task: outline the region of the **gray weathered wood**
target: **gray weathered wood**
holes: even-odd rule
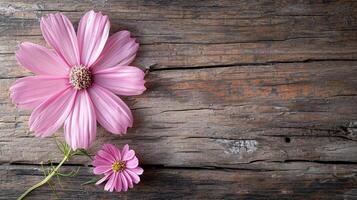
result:
[[[256,2],[252,1],[213,1],[209,2],[183,1],[174,2],[164,1],[105,1],[101,3],[79,2],[67,1],[45,3],[34,1],[14,1],[4,2],[0,4],[2,16],[1,27],[0,53],[13,53],[17,44],[23,41],[29,41],[44,44],[39,27],[39,18],[48,13],[61,10],[76,24],[85,11],[92,9],[100,10],[111,17],[112,31],[127,29],[133,33],[142,45],[136,63],[145,66],[155,65],[155,68],[189,67],[202,66],[231,65],[239,63],[256,63],[298,61],[321,59],[356,59],[357,51],[356,21],[357,2],[338,1],[328,3],[318,2],[306,2],[287,1],[276,3],[269,1]]]
[[[45,45],[39,26],[40,17],[52,12],[63,11],[76,25],[82,15],[90,9],[101,10],[111,18],[112,32],[125,29],[131,31],[141,44],[135,65],[151,69],[146,78],[148,90],[141,96],[123,98],[133,110],[135,123],[126,136],[118,137],[109,134],[98,125],[98,139],[90,150],[94,152],[105,142],[121,145],[128,143],[135,149],[145,169],[142,183],[132,191],[118,196],[123,198],[202,199],[212,198],[281,199],[356,199],[357,122],[357,1],[334,1],[230,1],[226,0],[212,1],[86,1],[74,2],[69,0],[48,2],[8,0],[0,3],[0,199],[11,199],[17,197],[25,188],[40,180],[39,162],[51,159],[57,163],[61,158],[52,138],[41,139],[35,138],[28,131],[28,119],[31,112],[18,109],[10,102],[8,88],[19,78],[32,75],[17,64],[14,53],[19,43],[26,41]],[[71,169],[79,165],[85,165],[78,179],[64,179],[64,188],[58,187],[59,199],[106,199],[118,197],[116,193],[103,193],[101,187],[79,187],[80,183],[90,178],[90,162],[84,159],[74,159],[66,169]],[[45,187],[33,193],[33,199],[56,198],[49,188]],[[55,137],[62,137],[61,129]]]
[[[75,178],[61,178],[59,183],[57,179],[52,180],[52,184],[56,189],[56,193],[47,185],[31,193],[31,199],[43,199],[44,196],[53,199],[57,198],[62,199],[115,199],[119,198],[130,199],[236,199],[238,196],[244,199],[306,199],[307,196],[313,199],[355,199],[357,195],[355,184],[355,174],[357,171],[356,165],[331,165],[297,162],[292,163],[280,164],[273,163],[264,169],[257,170],[251,169],[234,170],[210,169],[194,169],[158,168],[146,167],[140,183],[133,189],[125,193],[109,193],[103,191],[103,185],[97,186],[81,186],[81,184],[93,178],[91,168],[81,167],[79,175]],[[42,168],[25,165],[19,166],[0,166],[0,182],[1,194],[0,199],[8,199],[16,198],[24,189],[43,178]],[[76,167],[63,167],[64,171],[76,170]]]

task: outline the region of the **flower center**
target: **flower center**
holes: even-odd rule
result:
[[[125,162],[121,161],[115,161],[112,165],[112,170],[116,172],[123,170],[125,167]]]
[[[92,83],[92,76],[90,70],[80,65],[81,66],[76,66],[72,67],[69,78],[70,78],[70,82],[73,87],[78,90],[88,88]]]

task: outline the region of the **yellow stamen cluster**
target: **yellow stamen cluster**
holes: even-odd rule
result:
[[[115,161],[112,165],[112,170],[116,172],[123,170],[125,167],[125,162],[121,161]]]

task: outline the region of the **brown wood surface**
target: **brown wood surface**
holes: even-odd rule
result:
[[[105,142],[121,145],[128,143],[135,149],[145,170],[141,183],[134,189],[122,194],[104,192],[102,186],[79,186],[91,178],[91,166],[87,159],[74,159],[64,169],[69,170],[82,166],[78,178],[63,178],[60,185],[55,179],[56,193],[47,185],[30,195],[28,199],[110,199],[119,197],[135,199],[357,199],[357,1],[230,1],[226,0],[216,1],[78,1],[0,1],[0,199],[14,199],[30,186],[42,178],[40,162],[50,159],[54,162],[59,162],[62,156],[56,148],[53,138],[40,139],[33,136],[28,129],[29,111],[19,110],[10,101],[8,89],[18,78],[31,75],[17,64],[14,54],[18,44],[24,41],[45,44],[39,28],[39,18],[48,13],[60,11],[65,13],[75,25],[86,10],[95,9],[110,16],[113,32],[124,29],[131,31],[141,44],[135,65],[148,69],[147,90],[143,95],[124,98],[134,113],[134,127],[129,130],[127,135],[120,137],[111,135],[99,126],[97,140],[89,151],[94,152]],[[61,130],[54,137],[62,138]]]

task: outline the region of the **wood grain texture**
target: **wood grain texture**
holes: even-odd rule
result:
[[[278,2],[266,1],[257,2],[253,1],[177,1],[173,2],[167,1],[98,1],[97,3],[64,1],[43,3],[38,1],[8,1],[0,4],[2,12],[1,28],[0,53],[13,53],[16,46],[19,42],[29,40],[35,43],[44,44],[39,27],[39,17],[51,12],[62,11],[76,24],[85,11],[92,9],[101,10],[111,18],[112,32],[125,29],[130,30],[141,44],[140,55],[136,61],[139,65],[148,66],[154,65],[154,68],[174,68],[223,65],[233,65],[239,63],[256,63],[298,61],[321,59],[356,59],[357,52],[356,43],[356,23],[357,2],[351,1],[333,1],[326,4],[322,1],[310,2],[282,1]]]
[[[99,126],[97,140],[89,151],[95,152],[105,141],[119,145],[129,143],[136,151],[145,169],[142,183],[137,188],[119,197],[133,199],[183,199],[238,199],[355,199],[357,188],[356,178],[357,148],[357,1],[351,1],[128,1],[62,2],[18,1],[0,1],[0,164],[0,199],[13,199],[27,187],[40,179],[39,163],[51,159],[57,163],[61,158],[52,138],[38,139],[28,132],[28,119],[31,112],[17,109],[10,101],[8,89],[18,78],[33,75],[16,64],[14,52],[20,42],[29,41],[45,45],[39,26],[39,17],[52,12],[62,11],[76,24],[85,11],[92,9],[99,10],[110,16],[113,32],[124,29],[131,31],[141,44],[135,65],[149,69],[146,78],[148,89],[143,95],[123,98],[133,111],[135,123],[125,136],[119,137],[111,135]],[[77,187],[80,183],[90,178],[90,161],[83,159],[74,159],[66,169],[84,166],[78,179],[65,179],[64,188],[58,188],[59,199],[112,199],[119,194],[103,193],[100,187]],[[33,199],[56,198],[48,186],[32,194]],[[62,137],[61,129],[54,137]]]
[[[248,67],[243,66],[207,69],[158,71],[150,73],[147,77],[149,90],[142,96],[126,98],[133,110],[136,125],[123,137],[112,136],[101,129],[96,145],[111,141],[120,144],[128,142],[136,148],[145,163],[173,166],[226,166],[236,167],[238,163],[247,163],[257,160],[282,161],[286,160],[357,161],[356,136],[344,129],[349,125],[345,123],[355,120],[357,110],[349,108],[357,107],[357,87],[356,89],[357,62],[316,62],[297,64],[282,64]],[[5,106],[9,111],[1,117],[5,120],[0,148],[3,155],[0,161],[38,163],[48,156],[48,150],[56,147],[52,139],[39,139],[27,134],[29,112],[18,111],[10,102],[5,86],[2,92]],[[5,79],[1,82],[8,86],[13,83],[13,79]],[[56,153],[55,158],[61,159],[61,155]],[[285,140],[286,136],[291,140],[288,144]],[[12,151],[16,146],[17,152]]]
[[[31,193],[31,199],[41,199],[45,196],[49,198],[72,199],[159,199],[237,199],[238,196],[244,199],[304,199],[308,196],[313,199],[353,199],[357,198],[357,192],[355,186],[355,180],[350,178],[355,176],[357,169],[355,165],[340,165],[336,166],[306,163],[297,162],[280,165],[276,165],[272,164],[269,169],[257,171],[248,169],[244,170],[200,169],[195,169],[157,168],[147,167],[139,185],[129,192],[123,193],[109,193],[102,190],[102,186],[95,186],[89,185],[81,186],[81,184],[91,179],[91,168],[81,167],[81,173],[75,178],[63,178],[59,181],[55,179],[51,182],[52,187],[56,188],[55,192],[47,185]],[[20,166],[1,166],[0,175],[1,179],[5,178],[7,181],[1,181],[2,194],[7,196],[7,198],[0,197],[0,199],[16,198],[23,188],[31,186],[31,183],[42,179],[43,175],[40,167],[22,165]],[[76,167],[64,167],[62,171],[76,170]],[[17,187],[14,188],[15,183]]]

